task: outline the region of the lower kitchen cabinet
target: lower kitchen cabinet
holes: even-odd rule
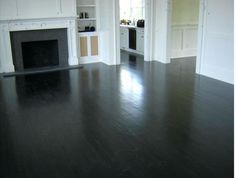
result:
[[[128,47],[128,42],[129,36],[128,32],[129,34],[128,28],[121,27],[120,30],[120,41],[121,49],[127,49]]]
[[[137,37],[136,42],[137,40],[137,45],[135,46],[137,46],[136,50],[142,53],[144,53],[144,29],[137,29],[137,34],[136,32]]]
[[[132,30],[136,30],[136,36],[135,33],[131,33],[135,35],[135,36],[130,39],[130,31],[129,33],[130,28],[128,27],[120,27],[120,44],[121,49],[135,53],[137,53],[143,55],[144,53],[144,28],[134,28],[133,26]],[[134,44],[130,45],[130,42],[134,42],[137,44]],[[133,46],[135,46],[134,48],[133,50]],[[134,41],[129,41],[132,40]]]

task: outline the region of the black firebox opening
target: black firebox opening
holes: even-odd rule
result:
[[[44,41],[36,41],[26,42],[22,42],[22,49],[23,61],[24,69],[29,69],[46,67],[50,67],[59,66],[59,61],[58,44],[58,40],[48,40]]]

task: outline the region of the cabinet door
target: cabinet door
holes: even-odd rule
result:
[[[142,31],[138,31],[137,34],[137,51],[142,52],[140,53],[144,53],[144,31],[140,30]]]
[[[84,57],[88,56],[88,42],[87,37],[80,37],[80,56],[82,57]]]
[[[120,39],[120,41],[121,49],[125,49],[125,37],[124,33],[121,32]]]
[[[91,36],[90,41],[91,39],[91,56],[98,56],[98,36]]]
[[[120,38],[121,48],[124,49],[128,48],[128,29],[126,28],[121,28],[120,33]]]

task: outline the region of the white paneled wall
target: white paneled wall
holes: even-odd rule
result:
[[[197,51],[198,29],[198,25],[173,25],[172,27],[171,42],[172,40],[171,51],[171,58],[179,58],[192,56],[196,56],[197,55]]]
[[[0,0],[0,20],[8,20],[25,19],[46,18],[67,17],[68,17],[76,16],[76,1],[74,0]]]

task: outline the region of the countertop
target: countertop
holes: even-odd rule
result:
[[[120,25],[120,27],[127,28],[134,28],[139,29],[143,29],[145,28],[135,26],[133,25]]]

